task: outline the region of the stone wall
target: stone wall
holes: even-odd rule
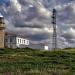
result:
[[[4,48],[4,37],[5,33],[4,30],[0,29],[0,48]]]

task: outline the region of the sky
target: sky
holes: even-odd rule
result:
[[[52,19],[51,17],[52,15],[52,10],[54,7],[57,11],[57,43],[58,41],[57,46],[60,48],[71,47],[75,47],[75,0],[0,0],[0,12],[4,17],[5,21],[6,31],[9,32],[15,33],[23,36],[30,40],[30,46],[34,48],[42,48],[43,45],[48,45],[50,49],[52,47],[51,42],[52,44],[52,38],[53,28],[51,23]]]

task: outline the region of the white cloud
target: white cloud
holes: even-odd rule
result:
[[[51,17],[52,13],[52,12],[45,8],[41,2],[37,2],[34,4],[36,8],[39,15],[40,16],[48,18]]]
[[[75,29],[71,28],[69,29],[64,33],[68,33],[75,37]]]
[[[75,37],[75,29],[71,28],[70,28],[68,32],[74,39]]]
[[[69,29],[63,32],[63,37],[66,38],[67,41],[72,41],[70,40],[75,39],[75,28],[74,30],[71,26]]]
[[[75,3],[71,5],[71,6],[73,10],[74,15],[75,13]]]
[[[62,4],[60,4],[55,6],[56,9],[58,10],[62,10],[69,6],[72,6],[73,4],[73,2],[69,3],[60,5]]]
[[[49,33],[53,33],[53,28],[44,27],[44,30]]]
[[[11,9],[12,8],[18,11],[19,12],[21,12],[21,6],[19,2],[17,1],[19,0],[10,0],[11,5]]]

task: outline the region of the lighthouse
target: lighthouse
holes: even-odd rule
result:
[[[5,29],[4,18],[1,14],[0,12],[0,48],[4,48],[4,41]]]

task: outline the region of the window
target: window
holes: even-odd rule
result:
[[[14,41],[13,40],[10,36],[10,42]]]
[[[24,39],[22,39],[22,44],[24,44]]]
[[[17,43],[22,44],[23,42],[22,38],[17,38]]]
[[[25,45],[25,41],[24,39],[24,43]]]
[[[19,44],[19,40],[18,38],[18,42]]]
[[[5,42],[8,42],[8,39],[5,39]]]
[[[29,40],[26,40],[26,41],[25,45],[29,45]]]
[[[29,40],[27,40],[27,44],[29,45]]]
[[[21,44],[21,40],[20,38],[20,42]]]

